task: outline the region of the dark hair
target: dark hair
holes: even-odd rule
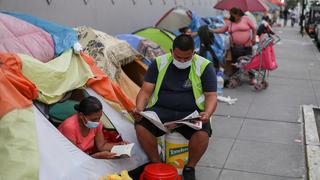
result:
[[[195,44],[193,38],[189,35],[182,34],[178,36],[174,39],[173,44],[173,51],[176,47],[177,48],[183,51],[194,50],[195,46]]]
[[[192,29],[186,26],[181,28],[180,27],[179,32],[183,34],[185,33],[190,29]]]
[[[235,8],[235,7],[231,9],[230,12],[230,13],[241,16],[244,16],[246,14],[239,8]]]
[[[201,43],[207,46],[207,45],[211,45],[214,44],[214,39],[215,41],[214,35],[209,29],[208,25],[204,25],[200,27],[199,27],[198,31],[198,35],[200,39]]]
[[[85,115],[89,115],[98,112],[102,110],[102,105],[100,101],[95,97],[94,96],[91,96],[87,97],[80,102],[80,104],[75,105],[74,108],[75,110],[84,114]]]

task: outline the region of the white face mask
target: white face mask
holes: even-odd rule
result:
[[[181,62],[179,61],[174,58],[173,59],[173,64],[179,69],[185,69],[191,66],[193,57],[195,56],[193,55],[190,60],[185,62]]]
[[[87,121],[88,122],[84,124],[87,128],[92,129],[97,128],[99,126],[99,122]]]
[[[179,69],[185,69],[191,66],[192,60],[187,61],[185,62],[181,62],[175,59],[173,59],[173,64]]]

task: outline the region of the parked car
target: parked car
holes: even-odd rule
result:
[[[315,32],[315,40],[318,47],[320,47],[320,23],[316,25]]]
[[[310,11],[307,12],[305,18],[306,16],[305,22],[305,26],[306,32],[310,35],[315,35],[316,27],[320,22],[320,5],[316,4],[317,5],[313,5],[310,7]]]

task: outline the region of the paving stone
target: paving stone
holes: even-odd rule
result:
[[[225,163],[225,162],[233,144],[234,140],[232,139],[219,138],[211,137],[210,140],[208,148],[206,152],[198,164],[200,166],[213,167],[222,168]]]
[[[213,137],[231,138],[235,139],[238,134],[240,131],[241,126],[243,122],[243,119],[239,118],[232,118],[215,116],[213,122]]]
[[[294,178],[277,176],[267,175],[262,174],[252,173],[237,171],[227,170],[223,170],[220,176],[219,180],[302,180],[302,178]]]
[[[303,175],[305,170],[304,159],[304,155],[303,150],[301,145],[288,145],[284,144],[264,143],[248,141],[237,140],[226,163],[225,168],[230,169],[252,172],[258,173],[275,175],[280,176],[295,177],[299,178]]]
[[[265,142],[277,143],[290,144],[296,144],[298,143],[294,140],[302,140],[302,129],[301,124],[282,122],[267,121],[255,120],[250,120],[246,119],[241,129],[238,139],[245,140],[251,140]],[[302,143],[299,143],[301,145],[302,147]]]
[[[213,168],[211,168],[198,166],[196,168],[196,176],[197,180],[208,180],[208,177],[211,180],[218,180],[219,172],[220,174],[221,169]]]
[[[283,121],[292,122],[297,122],[299,117],[300,109],[300,107],[283,106],[277,105],[272,105],[274,106],[269,105],[259,104],[260,105],[254,104],[249,109],[249,111],[247,115],[247,118],[253,118],[269,120]]]

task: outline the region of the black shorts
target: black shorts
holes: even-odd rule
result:
[[[186,125],[183,125],[172,130],[172,132],[177,132],[179,133],[187,139],[189,140],[195,132],[200,131],[204,131],[208,133],[209,137],[211,137],[212,133],[212,131],[210,121],[207,123],[202,125],[202,129],[198,130],[196,130]],[[151,133],[156,137],[159,137],[165,134],[165,132],[160,129],[153,124],[148,120],[144,118],[141,119],[141,120],[137,122],[136,120],[135,125],[140,125],[144,127]]]

